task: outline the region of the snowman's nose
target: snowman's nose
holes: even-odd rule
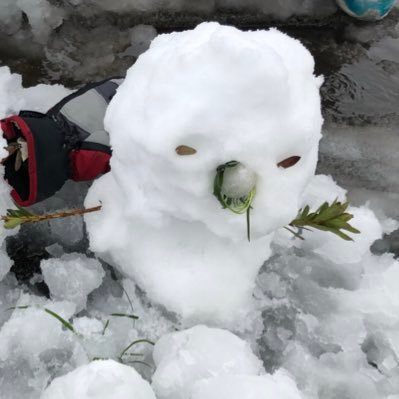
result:
[[[235,165],[225,168],[223,176],[222,193],[226,196],[232,198],[241,198],[247,196],[254,188],[256,184],[256,173],[241,163],[237,162]]]

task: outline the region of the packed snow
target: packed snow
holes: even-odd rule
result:
[[[357,193],[358,206],[350,206],[354,225],[362,232],[348,243],[327,232],[303,231],[304,242],[282,229],[305,203],[316,209],[323,201],[345,200],[348,194],[328,176],[314,174],[321,121],[318,90],[321,80],[313,75],[313,59],[300,43],[274,30],[250,33],[206,23],[193,31],[159,36],[145,55],[132,67],[111,106],[106,119],[114,150],[112,172],[95,182],[86,201],[87,206],[102,201],[103,211],[87,219],[92,247],[101,260],[89,252],[64,254],[65,250],[77,243],[70,232],[62,233],[61,224],[42,225],[32,232],[57,237],[46,248],[50,258],[41,262],[42,273],[24,284],[15,280],[4,239],[11,233],[0,227],[0,398],[14,399],[107,398],[182,398],[193,399],[236,398],[327,399],[397,399],[399,388],[399,264],[391,254],[373,255],[369,249],[376,240],[397,228],[398,223],[385,217],[378,194],[369,205],[364,203],[365,196]],[[71,91],[59,86],[41,85],[28,89],[21,86],[21,78],[0,67],[0,117],[24,108],[44,111]],[[212,192],[217,165],[237,159],[242,165],[230,175],[223,188],[231,195],[240,195],[256,184],[257,191],[251,214],[251,241],[247,242],[245,217],[222,209]],[[84,195],[80,186],[70,183],[53,199],[34,208],[41,213],[50,209],[65,209]],[[7,184],[0,184],[0,214],[12,207]],[[277,168],[277,163],[295,154],[302,159],[290,169]],[[179,157],[174,150],[180,145],[192,146],[197,153]],[[80,220],[76,222],[76,234],[81,242],[83,230]],[[385,57],[383,52],[370,48],[374,57]],[[342,155],[353,155],[349,148],[342,148]],[[23,229],[16,239],[30,233]],[[230,330],[214,328],[224,324]],[[43,280],[50,292],[43,290]]]

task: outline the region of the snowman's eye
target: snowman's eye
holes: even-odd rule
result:
[[[293,156],[288,158],[278,163],[277,166],[286,169],[291,167],[295,165],[301,158],[302,157],[297,156]]]
[[[197,151],[193,148],[189,146],[183,145],[179,145],[175,150],[178,155],[183,156],[192,155],[196,153]]]

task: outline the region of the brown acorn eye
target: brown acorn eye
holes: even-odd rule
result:
[[[295,165],[301,158],[302,157],[296,156],[292,156],[282,161],[277,164],[278,167],[281,167],[285,169],[289,168]]]
[[[189,146],[183,145],[177,146],[175,150],[178,155],[183,156],[192,155],[196,153],[197,151],[193,148]]]

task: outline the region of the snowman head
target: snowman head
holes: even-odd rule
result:
[[[227,171],[224,189],[229,196],[243,197],[255,187],[251,201],[251,223],[252,237],[259,237],[287,224],[295,217],[301,204],[301,193],[315,169],[322,122],[319,91],[322,79],[314,76],[314,59],[300,42],[276,30],[247,32],[213,23],[205,23],[190,31],[158,36],[147,51],[128,72],[126,79],[111,103],[106,116],[106,127],[111,133],[111,143],[113,148],[112,171],[126,198],[126,214],[157,225],[175,220],[202,223],[215,235],[234,240],[245,239],[245,218],[223,208],[213,193],[214,183],[218,168],[233,161],[237,167]]]

